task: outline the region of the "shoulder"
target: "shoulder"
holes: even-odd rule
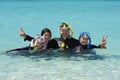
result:
[[[54,40],[59,41],[63,40],[61,39],[63,38],[56,38],[58,37],[52,39],[54,42]]]
[[[49,41],[50,42],[56,42],[56,39],[54,38]]]
[[[48,44],[51,45],[57,45],[58,43],[56,39],[54,38],[50,40]]]
[[[78,42],[80,41],[72,37],[70,37],[69,40],[77,42]]]
[[[47,46],[48,50],[50,48],[59,48],[57,41],[54,39],[52,39],[48,42]]]

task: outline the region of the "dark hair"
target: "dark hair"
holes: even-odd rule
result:
[[[41,35],[42,37],[46,31],[47,32],[50,33],[50,37],[52,37],[52,34],[50,29],[46,28],[44,28],[43,30],[42,28]]]

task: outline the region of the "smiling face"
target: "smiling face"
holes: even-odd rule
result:
[[[45,32],[42,36],[45,40],[47,43],[51,38],[50,33],[49,32]]]
[[[47,28],[44,28],[43,30],[42,28],[41,35],[45,40],[47,44],[48,43],[52,36],[51,30]]]
[[[35,44],[34,42],[36,48],[41,48],[43,44],[41,44],[43,43],[38,40],[35,40]]]
[[[64,22],[59,25],[59,30],[60,34],[64,40],[70,36],[74,35],[73,34],[72,30],[70,25]]]
[[[60,29],[60,34],[63,38],[67,38],[69,35],[69,29]]]
[[[79,40],[80,44],[85,45],[89,44],[88,43],[88,37],[87,36],[83,36],[79,38]]]

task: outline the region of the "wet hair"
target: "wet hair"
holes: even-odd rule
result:
[[[43,30],[42,28],[41,35],[41,36],[45,35],[43,34],[47,32],[51,35],[49,36],[52,37],[52,34],[50,29],[46,28],[44,28]]]
[[[73,36],[73,31],[71,27],[68,23],[62,22],[59,26],[59,30],[63,28],[64,26],[65,28],[70,30],[70,36]]]

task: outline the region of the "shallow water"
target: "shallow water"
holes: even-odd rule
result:
[[[19,1],[12,0],[14,1],[0,1],[0,24],[1,26],[0,33],[1,31],[0,38],[1,43],[0,48],[0,80],[55,80],[108,80],[119,80],[120,78],[120,73],[119,75],[120,67],[119,69],[120,63],[119,64],[120,59],[119,43],[120,37],[119,38],[120,25],[119,19],[120,17],[119,15],[120,11],[120,1],[77,1],[79,0],[73,1],[69,0],[65,1],[38,1],[40,0],[34,1],[29,1],[25,0]],[[16,48],[25,46],[29,44],[29,42],[24,42],[22,38],[19,37],[18,30],[21,26],[23,28],[26,33],[32,36],[36,36],[40,32],[42,28],[47,27],[51,29],[53,34],[52,37],[59,37],[59,33],[58,28],[59,24],[64,21],[67,22],[72,26],[74,33],[74,38],[78,38],[80,32],[83,31],[88,31],[91,33],[92,41],[93,44],[99,44],[100,41],[103,35],[107,35],[109,36],[107,40],[107,46],[106,44],[107,49],[95,49],[97,56],[96,58],[87,56],[88,57],[80,56],[70,56],[69,53],[64,55],[62,51],[60,54],[59,52],[60,56],[52,55],[29,56],[19,55],[8,55],[4,54],[6,50],[8,50]],[[55,53],[59,53],[55,51],[50,53],[50,54]]]

